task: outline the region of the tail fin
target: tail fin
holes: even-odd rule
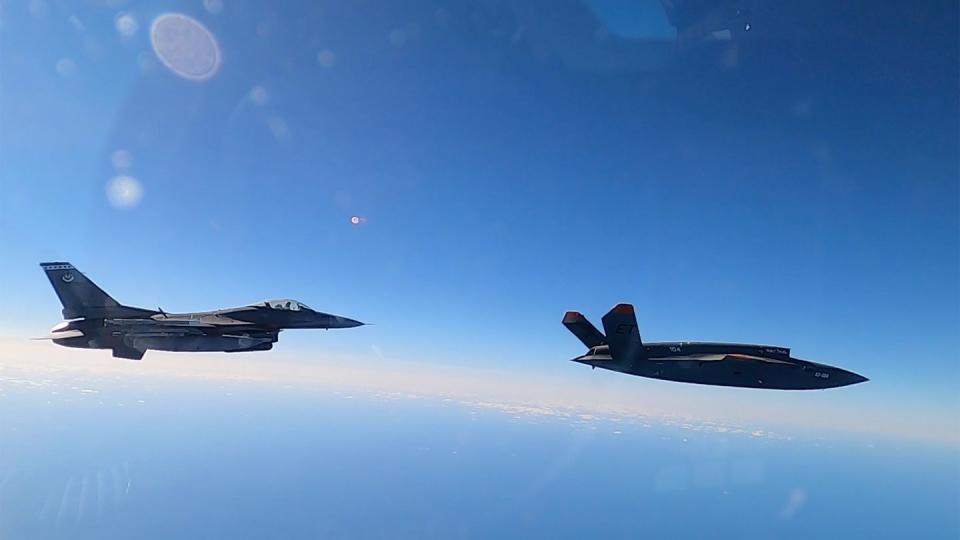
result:
[[[629,304],[619,304],[613,308],[601,319],[606,335],[606,340],[609,344],[611,356],[617,361],[632,362],[645,357],[643,346],[640,336],[633,306]]]
[[[587,348],[592,348],[606,343],[606,339],[602,333],[580,313],[575,311],[567,311],[562,321],[565,327],[579,339]]]
[[[65,319],[86,318],[131,317],[148,317],[156,312],[121,305],[69,263],[65,262],[40,263],[63,306],[62,314]]]

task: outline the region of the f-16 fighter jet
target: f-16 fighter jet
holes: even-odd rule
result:
[[[41,264],[63,306],[62,314],[65,320],[53,328],[47,338],[59,345],[78,348],[111,349],[114,357],[139,360],[148,349],[168,351],[212,351],[235,352],[270,350],[278,338],[279,332],[286,329],[316,329],[349,328],[364,325],[359,321],[316,311],[295,300],[271,300],[241,307],[203,312],[175,314],[121,305],[70,264],[65,262],[50,262]]]
[[[633,306],[629,304],[618,304],[602,318],[603,334],[578,312],[570,311],[564,315],[563,324],[590,349],[587,353],[571,360],[584,364],[638,376],[681,382],[725,386],[794,390],[834,388],[864,382],[869,379],[855,373],[836,367],[794,358],[789,348],[763,345],[697,342],[673,342],[643,343],[640,337]]]

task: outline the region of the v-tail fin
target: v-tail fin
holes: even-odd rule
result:
[[[595,326],[580,313],[575,311],[568,311],[564,316],[563,321],[563,325],[581,341],[587,348],[592,348],[606,343],[606,338]]]
[[[642,359],[645,355],[643,345],[641,340],[633,306],[629,304],[618,304],[607,313],[602,319],[602,323],[612,358],[617,361],[630,363]]]

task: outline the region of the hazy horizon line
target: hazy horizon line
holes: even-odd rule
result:
[[[324,353],[323,361],[307,362],[275,351],[262,355],[193,354],[149,352],[143,361],[113,359],[108,352],[60,348],[50,343],[0,338],[0,382],[17,379],[3,376],[5,371],[20,370],[24,377],[64,375],[71,373],[121,376],[264,383],[311,388],[325,387],[379,396],[424,397],[451,400],[463,406],[498,410],[510,414],[610,420],[654,420],[666,424],[685,424],[715,431],[735,431],[790,438],[790,431],[814,429],[960,445],[960,429],[949,415],[923,414],[920,419],[913,410],[899,416],[875,413],[866,403],[848,400],[849,409],[839,410],[824,403],[812,403],[805,397],[816,393],[734,389],[640,380],[613,373],[587,373],[583,378],[509,370],[498,367],[488,369],[418,361],[385,359],[382,355],[349,357],[317,351],[304,354],[312,358]]]

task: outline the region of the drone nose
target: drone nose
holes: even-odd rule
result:
[[[845,386],[857,384],[869,381],[868,378],[853,372],[843,370],[835,374],[836,375],[838,386]]]
[[[869,381],[869,379],[868,378],[855,373],[851,373],[851,375],[850,380],[851,380],[850,384],[856,384]]]

